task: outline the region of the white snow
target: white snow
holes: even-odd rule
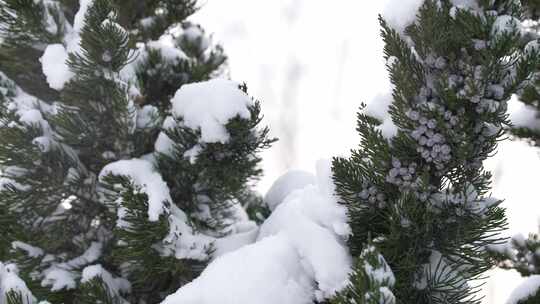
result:
[[[88,266],[83,269],[82,274],[81,283],[85,283],[99,276],[103,281],[109,288],[109,289],[113,294],[118,295],[122,292],[130,292],[131,288],[131,284],[126,279],[120,278],[115,278],[99,264]]]
[[[183,156],[189,159],[190,163],[193,164],[195,163],[198,155],[201,152],[202,148],[199,144],[197,144],[190,149],[185,152]]]
[[[51,286],[51,291],[56,291],[64,289],[74,289],[77,284],[76,282],[78,278],[77,270],[84,266],[96,261],[100,256],[102,251],[102,244],[98,242],[92,242],[86,251],[80,256],[65,262],[54,264],[43,271],[44,277],[41,283],[42,287]]]
[[[497,36],[499,35],[511,33],[515,30],[519,32],[521,28],[519,19],[516,18],[509,15],[501,15],[499,16],[498,16],[493,25],[491,32],[492,36],[498,37]]]
[[[64,269],[58,267],[54,267],[45,271],[45,276],[41,283],[43,287],[47,286],[51,286],[51,291],[58,291],[64,289],[74,289],[76,286],[76,277],[74,272]]]
[[[476,0],[451,0],[453,6],[450,13],[454,19],[455,17],[456,8],[463,9],[471,10],[473,11],[477,11],[480,9],[478,5],[478,1]]]
[[[516,127],[525,127],[530,128],[536,130],[540,130],[540,119],[538,119],[536,109],[533,107],[520,102],[517,95],[512,95],[512,96],[508,103],[508,108],[509,118],[512,123]]]
[[[224,143],[228,141],[229,135],[225,127],[228,121],[238,115],[243,118],[249,119],[250,113],[248,106],[252,104],[251,98],[246,94],[240,90],[237,83],[229,80],[221,79],[214,79],[214,80],[184,85],[176,93],[172,101],[172,109],[175,116],[183,118],[183,121],[186,126],[195,130],[200,129],[201,133],[202,141],[209,143],[214,143],[219,142]]]
[[[93,0],[79,0],[79,9],[74,18],[73,29],[74,31],[79,32],[81,31],[84,25],[84,21],[85,15],[89,7],[93,4]]]
[[[533,52],[538,52],[540,49],[540,45],[538,41],[538,40],[535,39],[527,43],[524,49],[525,53],[529,54]]]
[[[386,20],[391,27],[399,32],[403,33],[406,27],[411,24],[415,21],[417,12],[419,7],[424,3],[424,0],[403,0],[399,1],[388,1],[385,6],[382,13],[383,18]]]
[[[45,76],[50,87],[56,90],[62,90],[64,86],[74,75],[70,70],[67,64],[68,53],[77,53],[80,49],[80,40],[81,42],[80,32],[84,25],[84,18],[88,9],[92,4],[94,0],[79,0],[79,9],[74,18],[73,27],[66,23],[66,34],[64,38],[63,44],[51,44],[47,46],[44,53],[40,59],[42,65],[42,69]]]
[[[185,59],[189,58],[185,54],[180,48],[176,46],[174,40],[172,36],[167,34],[162,36],[156,41],[150,41],[146,44],[146,48],[154,50],[158,50],[164,59],[169,60],[167,61],[175,62],[179,60]]]
[[[337,203],[334,193],[334,187],[331,177],[331,167],[328,161],[318,162],[316,183],[294,191],[279,205],[261,227],[257,242],[240,248],[216,258],[203,272],[199,278],[181,288],[175,293],[166,298],[163,304],[195,303],[200,304],[236,304],[241,303],[264,304],[268,303],[297,304],[311,303],[315,300],[321,300],[328,297],[347,284],[351,261],[344,240],[350,233],[345,208]]]
[[[241,304],[245,303],[256,304],[274,303],[287,304],[305,304],[312,303],[314,285],[310,274],[300,262],[302,257],[290,244],[289,240],[282,236],[271,236],[259,242],[249,245],[218,258],[208,266],[198,278],[165,299],[161,304],[213,304],[217,303],[226,304]]]
[[[49,152],[51,147],[52,141],[51,143],[51,138],[47,136],[40,136],[33,139],[32,142],[35,145],[42,151],[40,152]]]
[[[186,28],[182,31],[181,37],[185,39],[191,43],[200,43],[200,48],[203,50],[207,50],[211,43],[211,40],[206,36],[204,34],[202,30],[199,26],[195,25],[193,25]]]
[[[50,87],[54,89],[59,90],[63,89],[64,85],[73,77],[73,74],[66,63],[68,59],[68,52],[62,44],[52,44],[47,46],[43,55],[40,59],[40,61],[42,64],[42,69],[45,76]]]
[[[26,252],[27,256],[34,258],[41,256],[44,254],[43,250],[39,248],[20,241],[15,241],[11,244],[13,249],[20,249]]]
[[[317,182],[315,176],[311,173],[306,171],[298,170],[292,170],[287,172],[278,178],[272,185],[264,197],[264,201],[269,208],[273,211],[278,205],[282,203],[285,198],[294,191],[297,190],[302,189],[308,185],[313,185]]]
[[[129,160],[122,160],[115,162],[109,164],[103,168],[100,174],[100,179],[109,174],[129,176],[135,184],[141,187],[142,191],[148,195],[148,215],[150,221],[157,221],[160,215],[165,211],[164,203],[165,201],[172,202],[169,192],[169,189],[167,185],[163,180],[160,174],[154,170],[152,163],[148,161],[140,159],[133,159]]]
[[[505,304],[518,304],[519,300],[524,300],[540,292],[540,275],[533,275],[526,278],[511,294],[509,298]]]
[[[44,16],[45,14],[44,19],[45,27],[48,32],[53,35],[56,35],[58,31],[58,27],[55,20],[50,12],[51,9],[55,9],[59,6],[55,6],[55,3],[49,0],[44,0],[43,3],[45,5]]]
[[[0,304],[7,304],[6,293],[12,291],[19,292],[22,296],[23,300],[23,304],[33,304],[36,300],[24,282],[18,276],[18,270],[15,264],[4,264],[0,261]]]
[[[381,254],[377,254],[377,258],[379,265],[376,269],[370,264],[366,261],[364,264],[364,268],[367,274],[371,276],[375,282],[382,285],[393,286],[395,283],[395,277],[392,271]],[[376,249],[371,245],[366,248],[362,255],[365,256],[371,252],[372,252]]]
[[[382,121],[382,124],[377,127],[385,138],[389,139],[396,135],[398,130],[397,126],[393,122],[388,112],[390,106],[393,100],[392,94],[379,94],[368,104],[364,110],[365,114],[372,116]]]
[[[156,152],[171,156],[172,154],[174,142],[163,132],[160,132],[156,141],[154,145],[154,148],[155,152]]]
[[[136,122],[137,127],[142,129],[147,128],[153,127],[156,120],[159,116],[159,112],[157,108],[151,105],[145,105],[145,106],[139,109],[138,109],[137,113]]]
[[[214,246],[215,250],[213,253],[212,257],[216,258],[225,254],[233,251],[242,247],[253,243],[256,241],[259,229],[255,222],[249,221],[241,222],[234,225],[233,228],[234,229],[233,233],[225,237],[219,238],[214,241]]]

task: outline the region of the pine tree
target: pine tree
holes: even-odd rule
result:
[[[540,4],[536,1],[522,0],[522,15],[521,17],[523,33],[522,44],[529,49],[538,48],[538,39],[540,39]],[[517,94],[519,101],[523,103],[536,112],[540,111],[540,76],[537,72],[527,85],[518,91]],[[536,126],[519,124],[511,128],[511,133],[518,138],[526,139],[536,146],[540,146],[540,133]]]
[[[338,292],[336,296],[333,298],[332,303],[341,304],[351,303],[364,304],[395,304],[395,298],[390,289],[395,285],[395,277],[383,257],[372,243],[368,242],[364,247],[354,266],[353,271],[350,276],[350,283],[342,292]]]
[[[538,52],[535,48],[523,51],[519,29],[520,5],[515,1],[474,1],[426,0],[418,10],[415,20],[401,32],[393,28],[381,17],[382,36],[385,44],[384,51],[393,91],[389,113],[398,132],[390,138],[383,136],[380,127],[382,121],[361,111],[358,115],[358,131],[361,137],[360,148],[352,151],[351,158],[335,158],[333,163],[334,179],[342,203],[347,207],[352,234],[348,242],[353,257],[362,257],[370,247],[369,238],[377,239],[376,246],[395,275],[395,284],[386,284],[398,303],[479,303],[477,288],[472,281],[494,266],[495,262],[485,248],[504,241],[499,235],[506,225],[504,209],[500,207],[500,201],[489,196],[491,175],[482,167],[482,162],[493,153],[507,125],[506,104],[512,94],[524,87],[538,67]],[[335,298],[334,303],[369,303],[365,297],[375,286],[366,283],[366,272],[362,269],[364,261],[353,268],[350,285]]]
[[[223,74],[226,58],[221,47],[212,43],[201,27],[186,20],[198,9],[194,0],[80,0],[1,0],[0,5],[0,114],[0,227],[0,303],[13,304],[47,301],[51,303],[158,303],[166,296],[198,275],[219,249],[218,242],[226,242],[228,236],[255,227],[245,211],[259,215],[261,199],[252,191],[252,184],[260,175],[258,152],[269,147],[274,140],[268,137],[268,129],[259,127],[261,121],[260,104],[249,97],[246,86],[222,79],[210,80]]]
[[[529,285],[530,294],[522,298],[513,296],[508,301],[509,303],[530,304],[540,302],[540,284],[534,282],[540,274],[540,241],[538,233],[530,233],[527,238],[520,234],[514,236],[503,244],[488,247],[488,248],[494,259],[498,262],[498,266],[503,269],[512,269],[518,271],[526,280],[521,286]],[[527,51],[537,49],[540,30],[540,3],[537,1],[522,0],[522,14],[521,18],[523,34],[522,43]],[[519,100],[536,111],[540,110],[540,75],[537,67],[533,76],[522,89],[518,90],[517,95]],[[535,126],[520,125],[511,128],[511,133],[518,138],[529,140],[532,145],[540,146],[540,134]]]
[[[529,304],[538,303],[540,299],[540,239],[537,233],[532,233],[526,238],[520,234],[515,235],[505,243],[488,247],[489,251],[493,258],[497,261],[500,268],[509,270],[511,269],[515,270],[525,277],[525,281],[518,286],[515,291],[516,295],[512,294],[508,302],[510,304]],[[518,291],[524,287],[528,292],[524,293]]]

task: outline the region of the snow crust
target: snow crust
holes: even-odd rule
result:
[[[250,112],[248,107],[252,104],[251,98],[246,94],[240,90],[237,83],[229,80],[221,79],[212,79],[214,80],[184,85],[178,90],[172,100],[172,109],[174,116],[182,118],[185,125],[190,128],[201,131],[202,142],[213,143],[219,142],[224,143],[228,141],[229,135],[225,127],[228,121],[237,116],[246,119],[250,119]]]
[[[175,293],[167,297],[162,303],[167,304],[191,303],[204,304],[220,303],[225,304],[268,304],[272,303],[305,304],[328,297],[338,290],[346,286],[351,265],[351,259],[344,241],[350,233],[345,208],[337,203],[331,176],[330,161],[320,161],[317,166],[317,175],[315,184],[308,184],[302,189],[295,190],[279,205],[261,227],[257,242],[240,248],[216,258],[203,272],[199,278],[181,288]]]
[[[171,202],[171,199],[169,189],[167,185],[163,180],[160,174],[154,170],[152,163],[146,160],[140,159],[133,159],[129,160],[122,160],[115,162],[109,164],[103,168],[100,174],[100,180],[105,176],[109,174],[129,176],[136,185],[140,186],[142,191],[148,195],[148,216],[150,221],[157,221],[160,215],[165,211],[164,202]]]
[[[522,301],[540,292],[540,275],[533,275],[526,278],[511,294],[509,298],[505,304],[517,304],[520,300]]]

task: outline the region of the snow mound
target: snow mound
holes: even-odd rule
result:
[[[174,294],[167,297],[161,304],[219,303],[224,304],[263,304],[267,303],[294,304],[305,304],[312,303],[313,298],[312,291],[314,287],[310,276],[299,262],[301,258],[298,253],[290,244],[289,240],[283,236],[273,236],[266,238],[262,241],[249,245],[218,258],[208,266],[199,278],[183,287]]]
[[[511,294],[509,298],[505,304],[517,304],[522,301],[536,294],[540,291],[540,275],[533,275],[526,278],[525,281],[520,284]]]
[[[183,118],[184,125],[195,130],[200,129],[201,133],[202,141],[208,143],[214,143],[219,142],[224,143],[228,141],[229,135],[225,127],[229,120],[237,116],[247,119],[250,119],[250,112],[248,107],[253,103],[249,96],[239,89],[239,85],[235,82],[223,79],[212,79],[214,80],[184,85],[178,90],[172,100],[172,109],[175,116]]]
[[[312,173],[304,171],[298,170],[292,170],[287,172],[278,178],[272,185],[263,199],[272,212],[278,205],[282,203],[285,198],[295,190],[302,189],[308,185],[315,185],[315,177]]]
[[[329,297],[336,291],[346,286],[351,265],[351,258],[348,253],[344,240],[350,233],[345,208],[337,203],[332,182],[330,162],[318,162],[316,183],[307,185],[302,189],[295,190],[279,205],[261,227],[257,242],[240,248],[216,258],[203,272],[200,277],[166,298],[161,304],[213,304],[217,303],[226,304],[306,304]]]

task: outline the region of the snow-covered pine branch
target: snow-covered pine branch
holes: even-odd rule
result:
[[[210,260],[254,240],[261,217],[248,217],[264,209],[251,187],[261,173],[258,153],[275,141],[268,137],[268,129],[259,127],[261,121],[260,104],[247,96],[247,87],[224,79],[208,81],[220,74],[226,58],[221,47],[215,44],[200,26],[186,20],[196,9],[195,0],[137,1],[111,0],[52,1],[48,0],[0,0],[0,71],[0,110],[0,225],[8,228],[0,234],[0,304],[59,303],[156,303],[198,275]],[[163,142],[171,152],[162,152]]]

